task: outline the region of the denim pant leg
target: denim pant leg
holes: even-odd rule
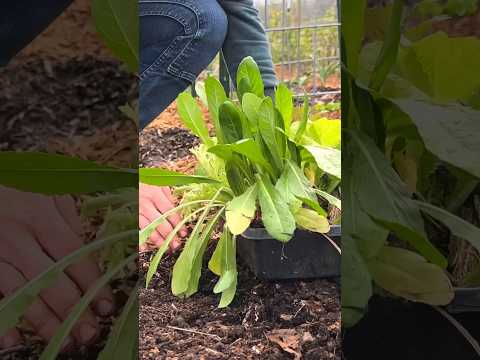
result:
[[[200,2],[193,0],[140,0],[140,84],[140,124],[142,129],[159,114],[184,90],[191,84],[205,67],[211,62],[222,46],[226,35],[227,27],[227,17],[216,0],[204,0]]]
[[[7,65],[10,60],[20,51],[32,41],[71,4],[74,0],[50,0],[46,1],[30,0],[3,0],[0,6],[0,66]]]

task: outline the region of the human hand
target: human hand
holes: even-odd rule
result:
[[[175,204],[174,200],[168,187],[159,187],[140,183],[139,188],[139,225],[141,229],[143,229],[156,219],[166,212],[174,208]],[[149,240],[154,247],[160,247],[168,235],[172,232],[174,228],[181,220],[180,214],[173,214],[168,217],[168,220],[159,225],[156,230],[151,236]],[[170,247],[173,250],[178,249],[181,243],[179,237],[176,235],[172,240]],[[179,231],[179,235],[184,238],[187,234],[187,231],[185,227]],[[143,244],[139,250],[144,252],[147,248],[147,244]]]
[[[59,260],[83,246],[81,223],[72,198],[68,196],[52,197],[19,191],[0,186],[0,197],[4,206],[0,209],[0,296],[7,297]],[[86,258],[67,267],[63,275],[59,276],[49,288],[43,290],[24,315],[26,321],[40,337],[47,341],[51,339],[61,324],[68,316],[71,310],[87,290],[102,275],[98,266],[92,259]],[[64,350],[72,348],[76,344],[84,345],[94,342],[99,333],[99,325],[95,314],[105,317],[114,311],[114,299],[110,288],[106,287],[99,292],[90,308],[81,316],[63,345]],[[0,348],[8,348],[20,344],[22,340],[20,332],[15,327],[0,337]]]

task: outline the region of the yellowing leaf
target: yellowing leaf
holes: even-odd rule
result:
[[[445,305],[451,302],[454,297],[454,292],[449,279],[445,272],[438,266],[428,262],[421,256],[411,251],[405,249],[386,246],[378,253],[378,255],[368,262],[368,267],[375,282],[383,288],[395,295],[413,301],[425,303],[432,305]]]
[[[232,233],[234,235],[241,235],[249,226],[254,217],[256,208],[256,202],[258,191],[257,185],[254,185],[247,189],[245,193],[233,199],[227,204],[226,217],[226,223],[228,228]]]
[[[330,229],[330,226],[327,218],[319,214],[313,210],[304,208],[300,208],[294,215],[296,222],[301,228],[314,232],[321,233],[328,233]]]

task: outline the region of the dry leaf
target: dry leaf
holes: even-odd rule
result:
[[[280,318],[285,321],[289,321],[293,319],[293,315],[282,314],[281,313]]]
[[[313,342],[315,340],[311,333],[309,332],[305,332],[302,337],[302,343]]]
[[[277,329],[279,330],[274,330],[266,334],[267,338],[271,341],[279,345],[283,351],[287,352],[294,355],[294,360],[300,360],[302,357],[300,350],[300,342],[301,336],[293,329]]]

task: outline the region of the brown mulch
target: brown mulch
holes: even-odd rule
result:
[[[146,129],[153,128],[160,129],[181,128],[186,129],[182,121],[178,112],[177,107],[176,101],[175,101],[166,109],[154,120],[150,123]],[[197,102],[201,110],[203,118],[206,122],[209,129],[211,131],[213,127],[208,110],[198,98]]]
[[[149,289],[140,289],[140,312],[139,316],[140,334],[139,360],[170,359],[202,359],[206,360],[229,359],[299,359],[314,360],[341,359],[341,353],[339,288],[335,283],[325,280],[278,282],[265,282],[256,279],[242,263],[239,264],[239,284],[236,297],[232,304],[226,309],[217,309],[219,298],[212,291],[217,279],[208,270],[204,270],[198,293],[187,299],[178,299],[170,293],[170,273],[176,257],[168,256],[160,265]],[[141,272],[145,273],[148,268],[149,254],[143,254],[141,261]]]

